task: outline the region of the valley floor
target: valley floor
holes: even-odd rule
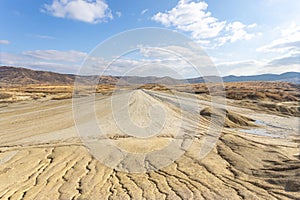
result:
[[[203,144],[210,122],[199,114],[200,110],[210,106],[210,102],[193,97],[191,94],[181,93],[176,98],[169,93],[146,90],[137,90],[130,94],[126,92],[118,94],[114,111],[120,113],[128,111],[131,118],[140,126],[153,122],[155,127],[159,125],[159,120],[151,119],[160,117],[155,113],[149,116],[148,109],[154,105],[163,108],[166,119],[161,133],[149,138],[137,140],[131,136],[124,136],[112,120],[115,116],[111,109],[111,99],[107,96],[96,96],[94,104],[85,98],[77,98],[77,114],[73,115],[72,101],[68,99],[62,100],[34,101],[14,103],[0,109],[0,199],[60,199],[64,200],[71,199],[194,199],[300,199],[300,151],[299,118],[295,117],[286,117],[255,112],[249,108],[240,108],[231,103],[226,109],[241,115],[255,120],[257,126],[240,128],[224,128],[216,144],[205,158],[199,159],[199,150]],[[95,144],[104,139],[93,135],[80,139],[77,132],[78,126],[89,127],[89,119],[95,114],[89,112],[90,106],[94,106],[98,124],[111,142],[131,153],[142,153],[154,151],[177,139],[175,132],[181,127],[180,122],[184,121],[184,137],[192,132],[193,140],[191,145],[182,156],[169,165],[153,171],[147,171],[143,173],[132,173],[126,172],[126,157],[116,164],[116,169],[110,168],[90,153],[85,146],[85,142],[92,138]],[[180,98],[184,104],[183,114],[179,112],[181,109],[176,101]],[[129,95],[130,100],[121,105],[122,98],[126,99]],[[194,108],[195,98],[199,107],[195,110],[188,110]],[[127,165],[127,169],[135,170],[136,166]],[[140,158],[145,161],[145,157]]]

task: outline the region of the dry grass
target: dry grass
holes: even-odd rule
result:
[[[229,101],[227,102],[231,105],[238,105],[242,107],[249,108],[262,112],[299,117],[300,115],[300,109],[299,105],[300,95],[300,86],[298,85],[282,82],[239,82],[237,83],[225,83],[225,87],[226,97]],[[201,96],[209,96],[209,92],[205,84],[194,84],[190,86],[182,85],[174,87],[176,90],[198,94]]]
[[[0,103],[11,103],[23,101],[36,100],[59,100],[68,99],[72,98],[73,94],[74,87],[69,85],[40,85],[36,85],[14,86],[0,88]],[[93,89],[93,92],[100,93],[102,93],[106,95],[111,93],[113,91],[114,87],[115,86],[107,85],[100,85],[95,89]],[[74,92],[76,92],[76,94],[81,92],[79,90]],[[82,91],[86,91],[83,87]]]
[[[226,98],[229,99],[228,104],[236,104],[242,107],[254,109],[261,112],[272,113],[291,116],[300,116],[299,100],[300,98],[300,86],[293,84],[281,82],[239,82],[237,83],[225,83]],[[12,103],[21,101],[36,100],[60,100],[72,98],[73,94],[73,86],[69,85],[28,85],[24,86],[20,86],[0,88],[0,103]],[[167,86],[160,84],[147,84],[140,86],[135,86],[139,89],[144,89],[165,92],[169,92],[172,90],[197,94],[200,97],[210,98],[206,84],[200,83],[202,84]],[[74,94],[78,97],[87,95],[94,92],[103,94],[104,95],[111,95],[116,87],[110,84],[100,84],[95,88],[91,88],[90,93],[84,88],[76,90]],[[126,87],[122,88],[118,85],[118,89],[126,89]]]

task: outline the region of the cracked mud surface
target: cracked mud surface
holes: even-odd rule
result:
[[[224,128],[222,133],[215,147],[204,159],[199,160],[199,148],[202,144],[209,122],[199,115],[189,121],[191,125],[199,124],[195,138],[189,149],[177,160],[170,165],[158,170],[145,173],[128,173],[112,169],[101,163],[90,154],[78,137],[74,123],[72,112],[72,105],[70,100],[53,101],[12,104],[0,110],[0,137],[1,141],[0,150],[0,199],[125,199],[270,199],[300,199],[300,161],[299,152],[300,138],[298,134],[299,119],[295,117],[282,117],[264,114],[258,114],[249,109],[231,106],[227,107],[234,112],[256,120],[261,120],[268,124],[275,125],[264,127],[273,133],[284,132],[284,137],[268,137],[244,133],[236,129]],[[115,132],[110,132],[109,137],[113,142],[123,148],[134,151],[147,151],[157,149],[176,137],[172,134],[172,129],[166,129],[163,135],[154,136],[150,141],[154,145],[145,147],[147,142],[138,141]],[[136,96],[144,100],[146,94],[149,102],[158,102],[171,109],[176,119],[176,104],[172,104],[172,97],[165,93],[147,91],[138,93]],[[98,97],[96,101],[96,113],[99,118],[110,115],[107,109],[108,97]],[[136,120],[144,124],[147,118],[141,119],[142,113],[134,112]],[[201,100],[203,108],[208,106],[210,102]],[[138,106],[133,102],[130,106]],[[105,127],[107,131],[111,127]],[[188,95],[184,96],[188,100]]]

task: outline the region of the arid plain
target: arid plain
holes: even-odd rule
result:
[[[131,92],[127,107],[131,117],[138,125],[149,122],[148,110],[154,103],[163,108],[168,118],[161,133],[152,137],[143,139],[121,134],[114,125],[104,127],[109,138],[116,146],[134,153],[156,151],[177,138],[174,132],[181,117],[178,113],[181,109],[176,101],[180,97],[187,106],[196,99],[199,104],[199,109],[192,113],[184,109],[187,127],[183,136],[188,136],[193,130],[193,142],[184,154],[169,165],[160,169],[143,173],[129,173],[124,170],[117,170],[107,166],[91,155],[78,135],[75,124],[72,103],[73,85],[45,85],[37,84],[1,87],[0,104],[0,199],[167,199],[300,199],[300,182],[299,85],[280,82],[244,82],[242,83],[225,83],[227,106],[225,112],[226,116],[221,134],[213,148],[204,159],[199,159],[199,148],[203,145],[213,111],[209,94],[204,84],[176,85],[167,88],[158,84],[146,84]],[[115,92],[115,86],[107,84],[97,86],[94,105],[96,118],[101,122],[113,118],[110,106],[110,98]],[[82,111],[79,117],[82,121],[88,120],[93,113],[84,112],[85,107],[81,107]],[[85,106],[91,106],[83,97],[77,99]],[[170,89],[176,91],[177,97],[170,93]],[[126,95],[126,89],[118,95]]]

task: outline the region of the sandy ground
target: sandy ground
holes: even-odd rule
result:
[[[97,95],[94,104],[87,98],[77,98],[76,114],[73,115],[71,100],[47,101],[32,101],[10,104],[0,109],[0,199],[172,199],[300,199],[300,157],[299,118],[293,117],[286,117],[257,113],[251,109],[235,107],[232,103],[227,109],[256,120],[259,128],[245,130],[224,128],[220,137],[210,153],[203,159],[199,159],[199,152],[208,130],[209,122],[199,115],[200,110],[210,105],[209,101],[201,100],[190,94],[180,93],[175,97],[169,93],[157,92],[146,90],[137,90],[132,93],[124,92],[115,95],[114,105],[112,114],[111,99],[106,96]],[[192,142],[179,158],[162,168],[157,164],[158,170],[141,173],[130,173],[125,171],[136,172],[143,166],[146,172],[149,168],[142,165],[134,165],[131,158],[124,154],[116,161],[109,149],[101,154],[100,150],[97,145],[103,145],[109,140],[113,145],[125,150],[131,154],[137,153],[148,155],[168,146],[174,140],[181,148],[189,135],[194,137]],[[156,160],[146,156],[141,157],[137,156],[134,161],[141,163],[147,159],[151,164],[155,165]],[[75,116],[78,128],[87,132],[80,140],[74,121]],[[101,133],[94,133],[91,122],[96,122],[101,129]],[[90,144],[89,151],[85,146],[83,142]],[[169,155],[178,153],[175,148]],[[178,105],[178,97],[184,105]],[[134,125],[128,125],[129,121],[134,121]],[[106,165],[115,165],[114,169]],[[92,155],[88,152],[97,153]],[[193,106],[198,105],[197,109]]]

